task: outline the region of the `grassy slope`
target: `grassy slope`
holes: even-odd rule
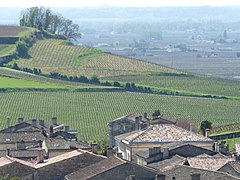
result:
[[[39,41],[30,49],[29,53],[32,58],[28,59],[22,59],[17,61],[21,67],[41,68],[45,72],[49,72],[56,71],[68,75],[88,75],[86,76],[98,75],[103,79],[115,81],[128,82],[133,82],[140,85],[172,90],[173,91],[177,91],[187,95],[196,94],[207,94],[214,95],[239,97],[240,93],[240,83],[236,81],[231,81],[195,75],[196,76],[160,76],[155,74],[164,73],[182,73],[178,71],[158,65],[113,55],[103,53],[95,49],[83,47],[69,46],[64,44],[65,41],[49,39]]]
[[[13,89],[14,88],[19,89],[23,89],[25,88],[34,90],[35,89],[60,89],[71,90],[82,89],[86,88],[88,89],[95,88],[93,89],[99,88],[99,89],[108,87],[102,86],[92,85],[80,83],[70,82],[61,80],[53,79],[45,77],[19,71],[4,68],[0,68],[0,88],[4,88],[5,89],[9,88]]]
[[[48,39],[39,41],[30,49],[29,53],[32,58],[26,59],[22,59],[17,61],[20,66],[25,67],[34,67],[41,68],[45,72],[57,71],[63,74],[70,75],[86,75],[88,76],[97,75],[101,77],[107,76],[111,76],[129,74],[144,74],[147,72],[177,72],[174,70],[150,63],[142,61],[139,61],[103,53],[95,49],[90,48],[65,45],[64,42],[65,41]]]

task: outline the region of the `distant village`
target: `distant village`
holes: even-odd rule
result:
[[[109,129],[109,141],[105,156],[99,154],[99,145],[95,143],[88,144],[87,142],[78,140],[77,131],[71,130],[69,126],[58,123],[57,117],[52,118],[51,123],[40,120],[33,119],[25,121],[23,118],[19,118],[17,124],[11,126],[11,120],[7,117],[8,127],[0,131],[0,177],[8,179],[15,177],[24,180],[79,180],[83,179],[102,180],[183,180],[215,180],[240,179],[240,163],[238,153],[231,154],[223,142],[214,140],[208,137],[209,133],[207,128],[205,135],[197,134],[191,124],[189,129],[185,129],[179,126],[176,119],[171,118],[161,115],[159,111],[155,111],[150,117],[145,112],[142,116],[134,113],[120,117],[108,123]]]

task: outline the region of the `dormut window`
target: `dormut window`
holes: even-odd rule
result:
[[[36,141],[36,138],[32,138],[33,141]]]
[[[6,139],[6,141],[10,141],[10,139]]]

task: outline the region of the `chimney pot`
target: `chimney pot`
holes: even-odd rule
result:
[[[147,119],[147,113],[145,111],[144,116],[144,118]]]
[[[52,123],[53,125],[57,125],[57,117],[52,117]]]
[[[7,117],[7,122],[8,128],[11,126],[10,121],[10,116]]]
[[[32,125],[35,126],[37,125],[37,120],[36,119],[32,119]]]
[[[19,119],[18,117],[18,123],[22,123],[24,119],[25,118],[20,117]]]
[[[94,154],[98,154],[98,144],[96,143],[92,143],[91,146],[92,151]]]
[[[42,149],[38,150],[37,162],[39,163],[43,163],[44,161],[44,151],[45,150]]]
[[[210,131],[210,129],[205,129],[205,137],[209,137]]]

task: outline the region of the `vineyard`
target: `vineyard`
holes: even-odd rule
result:
[[[240,82],[231,80],[212,78],[198,75],[190,76],[179,76],[175,75],[171,76],[157,75],[140,75],[136,76],[120,76],[105,78],[107,80],[117,81],[124,82],[133,82],[137,84],[146,85],[154,87],[164,88],[169,89],[173,89],[179,91],[185,91],[199,93],[211,94],[213,95],[230,96],[239,97],[240,95]]]
[[[12,124],[16,123],[18,117],[24,117],[26,120],[32,118],[50,120],[52,116],[57,116],[60,123],[64,123],[69,124],[71,128],[79,130],[80,137],[90,141],[91,140],[101,140],[107,138],[107,123],[112,120],[123,115],[134,112],[142,114],[146,111],[149,115],[156,109],[160,109],[162,114],[183,119],[191,119],[199,125],[202,120],[208,120],[212,121],[214,125],[227,124],[231,122],[240,122],[240,110],[239,112],[240,101],[236,100],[217,100],[211,99],[164,96],[138,93],[116,92],[27,92],[14,92],[10,93],[0,93],[0,115],[0,128],[6,127],[7,122],[6,118],[9,114],[12,120]]]
[[[4,45],[0,44],[0,57],[2,57],[10,55],[14,53],[16,49],[15,45]]]
[[[18,82],[23,82],[21,81],[26,80],[26,82],[31,82],[30,85],[30,87],[28,85],[20,84],[22,83],[18,84],[21,85],[16,87],[21,88],[21,86],[25,86],[27,88],[33,87],[32,86],[33,82],[35,85],[38,84],[35,88],[41,88],[42,86],[45,87],[44,85],[47,85],[47,87],[56,88],[63,88],[63,87],[67,89],[86,88],[108,88],[102,86],[86,84],[75,82],[66,81],[62,80],[49,78],[42,76],[40,76],[29,73],[14,70],[10,70],[5,68],[0,68],[0,76],[3,76],[10,77],[16,81],[16,79],[20,81]],[[1,82],[0,84],[0,88],[2,88],[3,84]],[[40,84],[41,86],[38,85]],[[10,85],[13,86],[15,85]]]
[[[176,70],[169,69],[158,65],[146,62],[103,53],[98,50],[91,48],[76,46],[65,45],[63,40],[58,40],[48,39],[46,40],[40,40],[30,49],[29,54],[32,57],[28,59],[22,59],[17,61],[18,65],[22,67],[30,67],[41,68],[45,72],[50,72],[54,71],[58,72],[62,74],[71,75],[84,75],[88,76],[97,75],[101,77],[104,76],[110,76],[132,74],[144,74],[147,72],[176,72]]]

